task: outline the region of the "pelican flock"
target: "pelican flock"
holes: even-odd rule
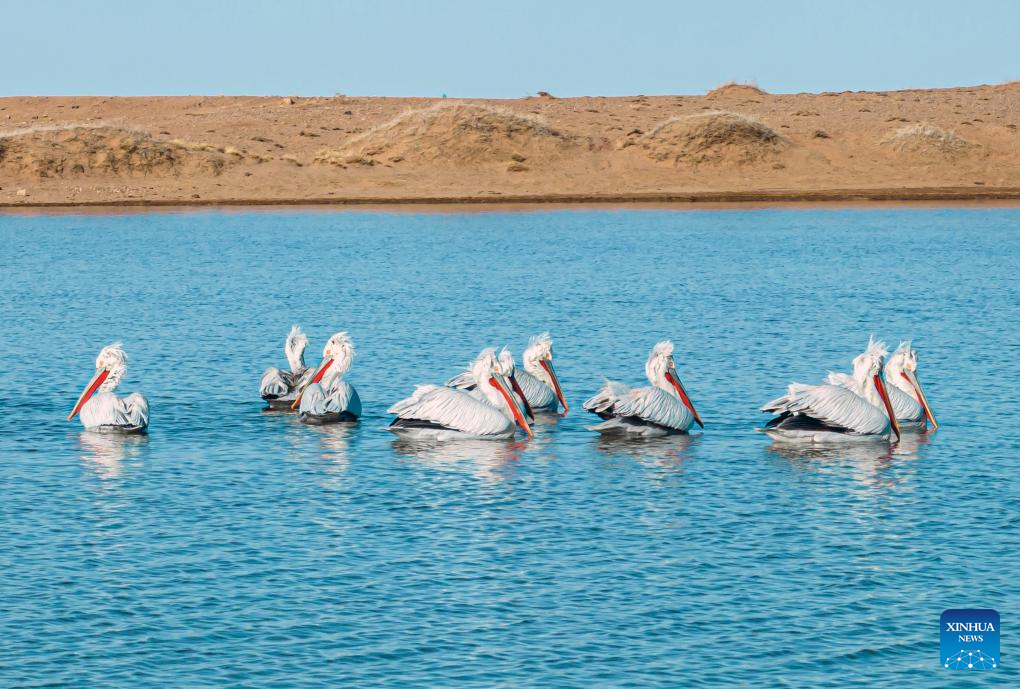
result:
[[[567,413],[570,408],[553,365],[552,337],[546,332],[531,338],[518,368],[510,349],[484,348],[465,370],[442,385],[418,385],[410,396],[387,409],[395,417],[387,429],[407,440],[513,439],[518,426],[528,438],[535,436],[530,423],[537,413]],[[760,430],[778,442],[824,443],[899,440],[903,430],[937,430],[939,426],[917,374],[917,351],[905,340],[890,357],[884,343],[870,339],[866,350],[854,359],[852,374],[830,372],[822,385],[789,384],[785,394],[760,408],[774,415]],[[356,422],[362,415],[362,403],[356,390],[345,378],[355,358],[354,344],[347,332],[337,332],[327,340],[319,366],[307,367],[303,355],[309,341],[302,329],[294,324],[283,342],[289,370],[270,367],[260,380],[260,395],[270,409],[297,411],[299,421],[309,424]],[[649,386],[635,388],[609,379],[582,405],[602,421],[587,428],[607,436],[646,437],[689,433],[695,425],[704,430],[703,422],[679,376],[672,342],[665,340],[654,345],[644,365]],[[119,342],[102,348],[96,360],[96,369],[67,418],[79,416],[87,431],[145,433],[149,422],[148,402],[139,392],[122,398],[113,394],[127,371],[127,357]]]
[[[899,439],[901,431],[891,404],[883,373],[884,359],[887,353],[884,343],[871,340],[866,350],[853,360],[853,372],[851,376],[832,374],[828,378],[839,382],[814,385],[791,383],[786,394],[764,405],[762,411],[776,414],[762,430],[775,439],[785,441],[831,442],[865,440],[889,440],[892,433]]]
[[[103,347],[97,356],[94,374],[87,384],[67,418],[69,420],[80,414],[82,425],[89,431],[130,433],[144,433],[148,425],[149,411],[147,399],[137,392],[121,398],[114,394],[127,370],[127,356],[119,342]]]
[[[457,438],[486,439],[508,439],[514,436],[516,422],[529,437],[533,435],[522,404],[513,391],[496,356],[494,348],[486,348],[480,352],[471,366],[470,373],[474,388],[470,391],[452,387],[432,385],[419,385],[410,397],[394,404],[387,412],[397,416],[388,428],[393,432],[407,438],[445,440]]]

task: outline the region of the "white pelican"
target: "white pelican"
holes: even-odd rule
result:
[[[517,373],[517,380],[529,405],[534,409],[555,412],[561,403],[565,415],[570,409],[566,401],[552,363],[553,355],[551,338],[548,333],[543,333],[530,339],[529,344],[523,354],[523,369]]]
[[[888,390],[895,415],[901,426],[908,423],[911,428],[925,430],[926,420],[930,422],[934,431],[939,427],[916,373],[917,363],[917,354],[910,341],[904,341],[888,359],[885,368],[885,378],[891,385]]]
[[[290,409],[299,389],[308,384],[313,369],[306,367],[304,360],[304,351],[308,343],[308,338],[299,326],[293,325],[284,343],[284,351],[290,367],[289,372],[271,366],[264,372],[260,384],[260,395],[272,409]]]
[[[600,390],[583,404],[583,408],[601,417],[605,421],[589,428],[604,433],[625,433],[643,436],[653,436],[687,432],[695,423],[704,428],[702,421],[679,379],[672,354],[674,345],[668,340],[655,345],[650,354],[645,367],[647,377],[653,386],[633,389],[621,383],[607,380]]]
[[[350,368],[355,354],[352,341],[346,332],[339,332],[331,336],[323,350],[323,359],[306,386],[297,396],[290,408],[299,408],[300,420],[305,423],[318,424],[356,421],[362,413],[362,406],[357,391],[350,384],[343,380],[343,376]]]
[[[886,388],[893,411],[902,429],[924,431],[930,420],[933,430],[937,430],[939,426],[931,409],[919,380],[916,375],[917,354],[909,341],[904,341],[887,360],[884,369]],[[861,395],[861,390],[854,377],[840,373],[829,373],[827,383],[841,386]]]
[[[534,420],[534,412],[527,398],[518,381],[518,371],[512,354],[508,348],[504,347],[500,352],[498,359],[500,370],[504,378],[508,381],[513,392],[528,418]],[[475,362],[471,362],[464,371],[447,381],[446,386],[454,388],[468,392],[473,397],[482,401],[487,399],[476,383],[475,375],[472,369]]]
[[[776,413],[776,417],[770,420],[762,431],[777,440],[827,443],[860,440],[888,440],[891,430],[899,439],[900,429],[893,412],[882,374],[884,358],[887,352],[884,344],[871,340],[866,351],[854,359],[853,389],[833,384],[810,385],[791,383],[785,395],[763,406],[762,411]]]
[[[529,416],[534,419],[532,410],[549,411],[555,412],[561,403],[566,414],[569,408],[552,364],[552,340],[547,332],[531,338],[523,355],[524,369],[517,369],[513,361],[512,354],[504,347],[499,359],[504,372],[512,371],[508,378],[525,403]],[[474,389],[474,382],[469,368],[446,383],[448,386],[469,390]]]
[[[389,427],[390,431],[407,438],[444,440],[463,438],[486,439],[509,439],[514,436],[515,420],[529,436],[533,435],[522,408],[503,374],[493,348],[486,348],[480,353],[470,368],[479,396],[460,389],[431,385],[419,385],[412,396],[393,405],[387,412],[398,416]]]
[[[113,394],[127,370],[127,357],[120,343],[115,343],[102,348],[96,360],[96,369],[95,373],[85,388],[67,419],[70,420],[80,413],[83,426],[90,431],[133,433],[145,433],[148,424],[149,412],[147,399],[139,393],[132,393],[122,399]]]

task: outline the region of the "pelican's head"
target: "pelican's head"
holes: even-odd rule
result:
[[[928,420],[932,425],[934,431],[939,428],[916,373],[917,365],[917,352],[912,346],[910,341],[904,341],[889,358],[885,366],[885,379],[912,396],[921,405]]]
[[[854,376],[857,380],[863,382],[877,375],[881,374],[886,357],[888,353],[885,343],[870,337],[866,350],[853,359]]]
[[[507,409],[510,415],[530,437],[534,435],[525,417],[526,411],[515,393],[521,389],[510,381],[505,368],[508,365],[500,362],[509,357],[510,376],[514,372],[512,356],[505,348],[497,360],[495,348],[484,348],[471,365],[470,369],[478,387],[494,407]]]
[[[341,376],[349,370],[355,353],[352,341],[346,332],[338,332],[329,338],[323,350],[323,358],[307,385],[320,383],[327,375],[330,380],[336,377]],[[296,409],[300,404],[304,390],[302,390],[296,397],[290,409]]]
[[[887,349],[885,343],[870,337],[867,349],[853,360],[854,377],[870,402],[884,409],[890,421],[891,426],[898,439],[900,435],[900,428],[889,398],[885,385],[883,370]]]
[[[673,343],[667,340],[658,343],[654,346],[646,363],[646,374],[650,382],[657,387],[677,396],[689,410],[700,427],[705,428],[679,377],[673,355]]]
[[[323,349],[323,357],[324,361],[328,359],[333,361],[333,368],[341,374],[346,372],[350,367],[355,355],[355,352],[352,340],[346,332],[341,331],[336,333],[330,337]]]
[[[298,325],[293,325],[285,341],[285,354],[292,372],[297,372],[305,367],[303,356],[305,349],[309,342],[306,335]]]
[[[119,342],[104,347],[97,356],[95,373],[85,387],[67,419],[71,420],[78,414],[83,406],[99,391],[110,392],[116,389],[125,373],[127,366],[127,356]]]
[[[533,373],[553,389],[565,412],[570,411],[552,364],[553,355],[552,340],[548,332],[530,338],[529,345],[524,352],[523,357],[525,369]]]

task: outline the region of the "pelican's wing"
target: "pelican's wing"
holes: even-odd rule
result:
[[[327,391],[318,383],[307,386],[303,392],[300,405],[300,412],[320,416],[327,414],[339,414],[343,412],[348,412],[360,418],[362,410],[360,398],[353,386],[342,379],[334,379]]]
[[[830,371],[827,376],[825,382],[830,385],[844,388],[859,395],[860,393],[860,387],[857,382],[852,376],[844,373]]]
[[[476,388],[476,382],[470,370],[465,370],[450,379],[445,383],[447,387],[465,390],[470,390]]]
[[[678,398],[657,387],[646,387],[631,390],[625,395],[621,396],[613,407],[612,412],[616,415],[626,417],[636,417],[648,422],[668,428],[685,431],[691,427],[694,422],[693,414]]]
[[[509,419],[488,403],[479,400],[466,392],[452,388],[429,385],[417,386],[412,396],[393,405],[388,411],[401,419],[425,421],[447,428],[478,435],[493,435],[505,432],[510,424]]]
[[[922,421],[925,417],[923,407],[914,397],[893,384],[888,384],[886,388],[894,413],[899,420],[906,421]]]
[[[608,414],[612,409],[616,402],[630,392],[630,388],[624,384],[607,379],[597,393],[582,404],[583,408],[591,412],[607,418],[602,414]]]
[[[289,393],[293,388],[293,373],[273,367],[269,367],[264,373],[260,382],[260,396],[265,399],[274,399],[282,397]]]
[[[888,432],[889,420],[883,412],[864,398],[845,388],[835,385],[825,384],[816,386],[793,383],[788,388],[787,394],[763,406],[761,410],[775,413],[810,417],[836,429],[844,429],[859,434],[872,435],[880,435]]]
[[[81,410],[82,423],[87,428],[92,429],[104,426],[146,428],[148,423],[149,413],[147,401],[140,393],[133,393],[122,399],[111,392],[102,392],[95,395]]]
[[[558,403],[555,393],[551,388],[540,379],[522,368],[518,368],[515,372],[515,377],[520,387],[531,407],[537,409],[543,409],[553,406]]]
[[[126,425],[145,428],[148,424],[149,418],[149,409],[147,401],[145,397],[139,393],[135,392],[130,394],[121,401],[121,413]]]

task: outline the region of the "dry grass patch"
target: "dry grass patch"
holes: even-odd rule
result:
[[[652,159],[662,162],[670,162],[676,165],[716,163],[751,164],[773,158],[783,152],[790,144],[787,140],[764,123],[752,117],[737,113],[724,111],[711,111],[693,115],[672,117],[660,123],[650,131],[624,140],[620,146],[639,145]]]
[[[185,142],[156,139],[144,130],[103,123],[31,128],[0,132],[0,171],[16,177],[69,177],[93,175],[136,175],[219,174],[225,166],[245,157],[240,151],[229,151],[206,144],[189,144]]]
[[[973,150],[977,145],[959,136],[952,131],[942,129],[926,123],[920,123],[902,127],[895,130],[882,139],[881,144],[902,155],[929,157],[956,158]]]
[[[453,102],[439,104],[423,109],[411,110],[356,136],[340,149],[320,151],[314,161],[324,164],[344,165],[356,160],[358,164],[367,164],[362,160],[462,165],[497,163],[504,165],[515,155],[525,155],[530,159],[554,156],[576,145],[575,138],[548,125],[542,118],[488,105]]]

